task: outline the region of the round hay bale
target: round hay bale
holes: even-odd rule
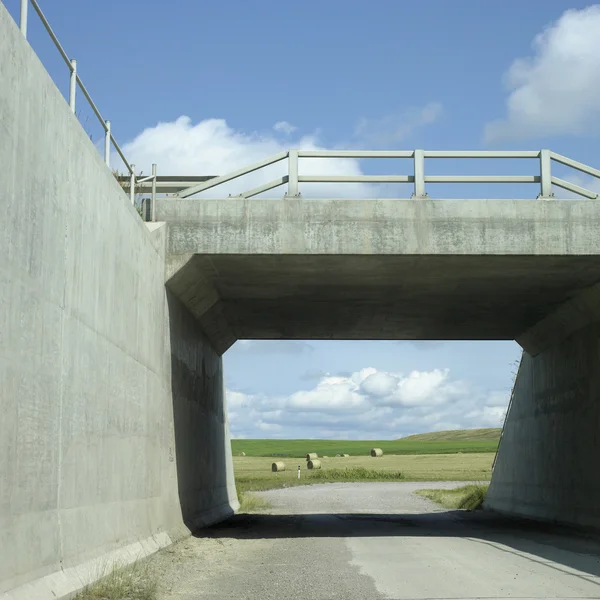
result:
[[[343,454],[340,456],[344,457],[348,457],[351,455],[347,454]]]
[[[308,461],[313,460],[318,458],[318,454],[316,453],[310,453],[306,454],[306,460]]]
[[[322,458],[329,458],[329,457],[324,455]]]
[[[342,457],[343,455],[338,453],[337,455],[336,453],[336,457]]]
[[[321,461],[317,459],[313,459],[315,460],[309,460],[307,464],[309,470],[310,469],[321,469]]]
[[[241,452],[240,455],[241,457],[245,457],[246,455],[246,453],[245,452]]]
[[[382,449],[378,448],[372,448],[370,452],[371,457],[379,457],[383,456],[383,452]]]
[[[272,467],[271,468],[272,472],[280,472],[285,470],[285,463],[280,461],[272,463]]]

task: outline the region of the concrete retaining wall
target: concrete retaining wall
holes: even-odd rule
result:
[[[188,531],[184,524],[203,524],[231,513],[236,504],[224,403],[221,360],[202,335],[191,315],[177,300],[167,296],[164,287],[165,227],[149,233],[3,5],[0,6],[0,311],[0,596],[11,598],[61,598],[100,574],[113,559],[130,560],[158,549]]]
[[[515,385],[513,401],[504,432],[486,503],[488,508],[516,515],[600,529],[600,480],[597,474],[597,465],[600,458],[600,323],[596,322],[587,326],[534,357],[525,353]]]

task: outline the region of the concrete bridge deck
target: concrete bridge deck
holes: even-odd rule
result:
[[[198,319],[217,351],[222,353],[237,339],[516,339],[566,301],[600,280],[597,233],[600,227],[600,204],[586,200],[441,200],[419,199],[354,200],[250,199],[230,198],[218,200],[159,199],[156,218],[168,224],[167,247],[171,276],[167,284]]]

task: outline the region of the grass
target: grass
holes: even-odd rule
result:
[[[326,455],[331,457],[340,454],[346,453],[352,456],[368,456],[371,448],[376,447],[381,448],[385,455],[413,455],[436,454],[477,453],[493,453],[497,450],[498,437],[494,438],[439,440],[423,441],[410,439],[365,441],[313,440],[240,439],[232,440],[232,452],[234,456],[240,456],[243,451],[247,457],[260,457],[303,458],[308,452],[316,452],[321,456]]]
[[[147,563],[136,563],[123,567],[115,566],[108,575],[86,587],[76,595],[74,600],[155,600],[157,596],[157,582]]]
[[[420,434],[413,435],[402,438],[402,441],[421,442],[432,442],[449,441],[459,443],[465,441],[477,442],[480,441],[489,441],[497,444],[500,438],[501,428],[483,428],[479,429],[457,430],[451,430]]]
[[[272,506],[270,502],[247,491],[238,491],[238,499],[240,503],[239,513],[249,513],[267,509]]]
[[[471,510],[475,510],[481,507],[488,489],[488,484],[471,484],[452,489],[425,489],[417,490],[415,493],[430,499],[447,508]]]
[[[327,482],[346,481],[485,481],[490,479],[493,454],[488,453],[466,454],[410,455],[385,455],[379,458],[373,458],[365,456],[343,458],[339,457],[321,458],[322,469],[313,471],[306,469],[306,460],[296,459],[285,461],[287,470],[275,473],[271,472],[272,459],[267,457],[237,456],[233,458],[235,475],[238,492],[255,491]],[[301,465],[301,479],[297,478],[297,465]]]
[[[309,476],[310,480],[321,481],[349,481],[353,482],[360,481],[396,481],[405,479],[404,474],[400,471],[388,471],[369,469],[362,467],[353,467],[349,468],[335,468],[323,470],[319,470],[312,472]]]

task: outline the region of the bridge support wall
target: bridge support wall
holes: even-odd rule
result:
[[[0,2],[0,322],[0,597],[18,600],[68,597],[74,590],[103,574],[113,561],[128,562],[160,548],[195,527],[229,516],[237,505],[224,404],[222,362],[187,309],[165,291],[165,226],[149,232],[21,33]]]
[[[535,356],[524,353],[518,376],[515,383],[513,400],[506,423],[486,503],[487,508],[515,515],[587,527],[600,528],[600,480],[597,474],[597,465],[600,458],[600,322],[595,321],[558,341]]]

